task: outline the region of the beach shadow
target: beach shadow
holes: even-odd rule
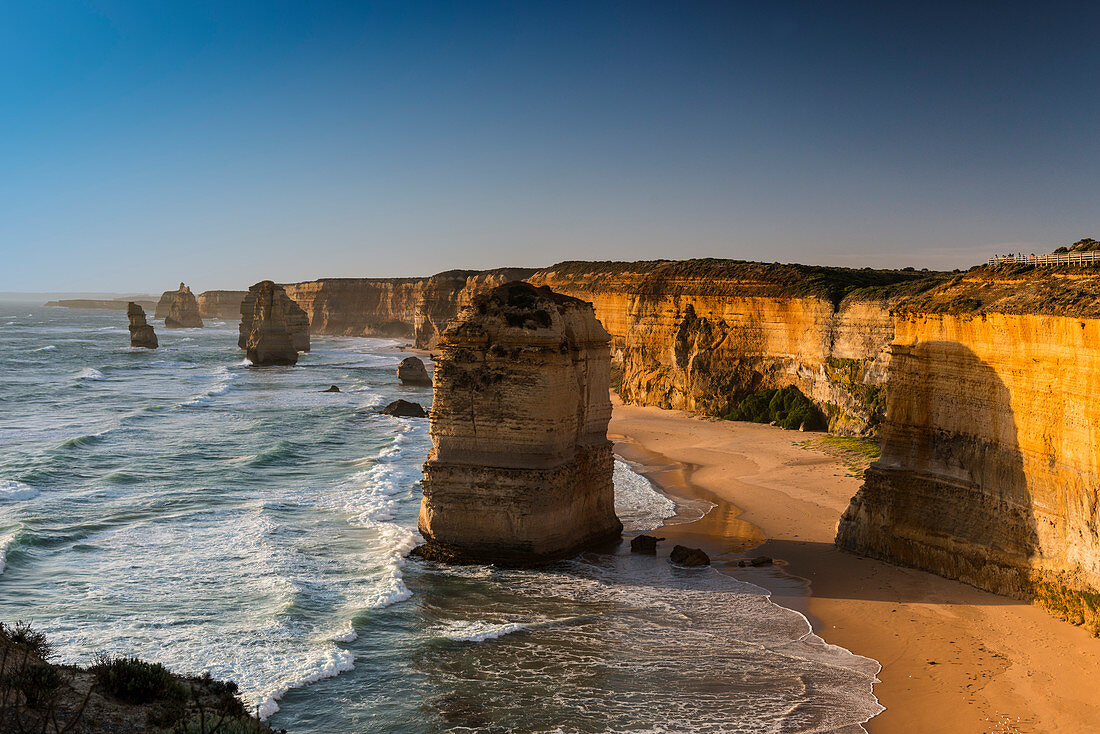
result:
[[[886,383],[886,408],[881,458],[866,471],[864,483],[839,521],[836,545],[850,552],[924,570],[983,589],[1025,600],[1031,597],[1029,577],[1032,559],[1039,553],[1036,524],[1010,392],[995,370],[961,343],[932,340],[911,345],[894,345]]]

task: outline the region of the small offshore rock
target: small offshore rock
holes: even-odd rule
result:
[[[422,406],[417,403],[407,401],[399,399],[392,402],[380,411],[381,413],[392,416],[401,417],[428,417]]]
[[[706,566],[710,564],[709,556],[700,549],[676,545],[671,553],[669,558],[672,563],[682,566],[689,567],[693,567]]]
[[[664,538],[659,538],[647,535],[640,535],[631,539],[630,547],[632,553],[636,553],[650,555],[656,555],[656,546],[658,542],[665,540]]]
[[[340,393],[341,391],[339,387],[335,385],[331,385],[327,390],[320,391],[326,393]]]
[[[738,567],[759,567],[773,564],[773,558],[766,556],[758,556],[751,559],[743,559],[738,561]]]
[[[406,357],[400,364],[397,370],[397,375],[401,382],[406,385],[427,386],[432,386],[432,381],[422,360],[416,357]]]

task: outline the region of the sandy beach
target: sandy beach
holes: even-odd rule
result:
[[[712,501],[718,506],[701,521],[663,528],[661,552],[667,554],[675,542],[705,548],[720,569],[770,589],[776,602],[804,612],[823,639],[879,661],[883,667],[875,693],[886,710],[866,725],[871,734],[956,732],[964,734],[994,732],[1100,732],[1100,701],[1094,688],[1100,679],[1100,640],[1038,608],[933,575],[839,552],[832,544],[837,520],[861,482],[837,458],[803,444],[815,435],[760,425],[698,418],[682,412],[624,405],[616,399],[609,432],[616,440],[616,451],[669,493]],[[730,560],[764,554],[777,559],[776,567],[740,569]]]

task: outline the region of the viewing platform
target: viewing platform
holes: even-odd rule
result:
[[[991,266],[1006,264],[1055,265],[1077,265],[1084,266],[1100,264],[1100,251],[1071,252],[1055,253],[1040,255],[996,255],[989,258],[986,263]]]

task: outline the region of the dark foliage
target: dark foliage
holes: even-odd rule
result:
[[[169,700],[184,700],[187,696],[187,689],[162,665],[143,661],[132,657],[114,657],[99,655],[90,670],[105,693],[123,702],[134,704],[141,704]]]
[[[825,426],[825,418],[820,409],[796,387],[789,386],[781,389],[762,389],[748,396],[728,415],[726,419],[764,423],[776,422],[780,426],[787,429],[798,429],[803,426],[808,430],[823,430]]]

